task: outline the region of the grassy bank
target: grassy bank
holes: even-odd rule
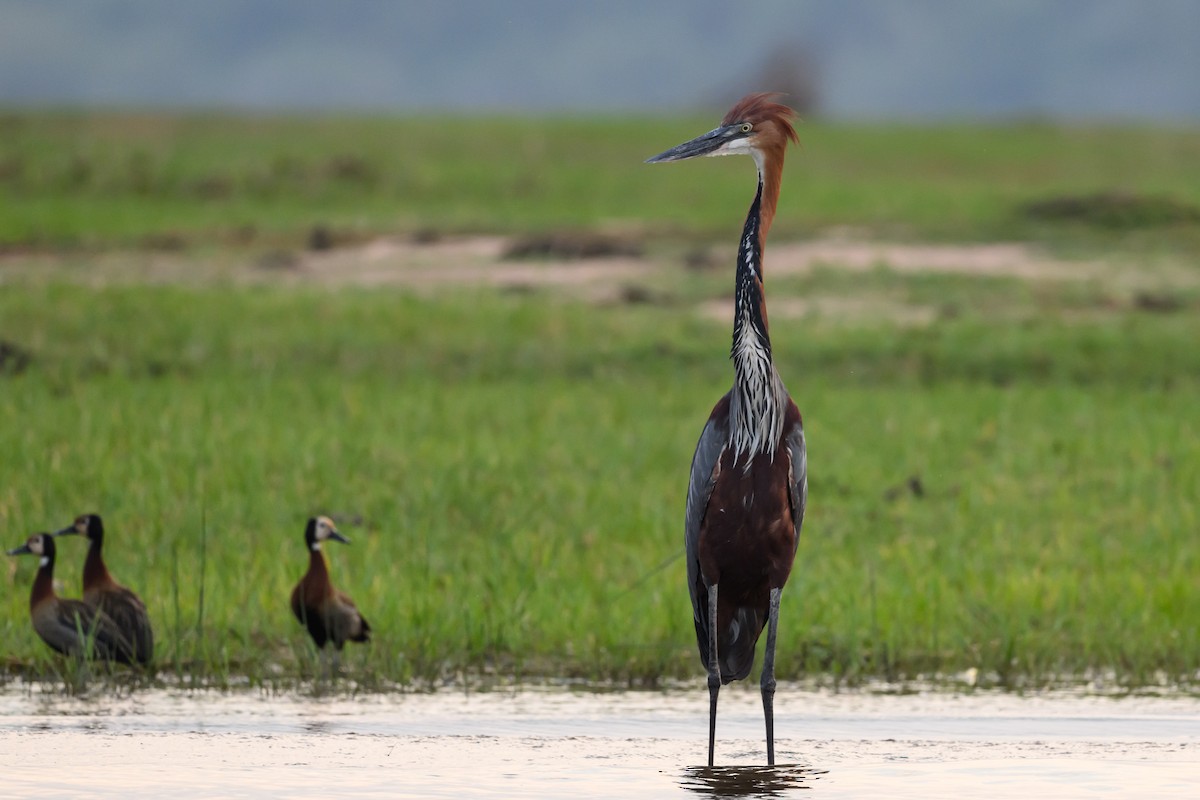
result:
[[[303,524],[310,513],[333,513],[354,544],[328,547],[335,582],[353,596],[378,633],[372,645],[348,651],[345,663],[365,684],[470,675],[567,676],[636,681],[700,675],[679,555],[687,463],[708,410],[730,382],[727,326],[695,312],[690,302],[727,291],[726,281],[679,272],[675,303],[602,306],[541,291],[510,295],[463,289],[422,297],[399,290],[134,286],[91,290],[53,281],[8,284],[0,294],[0,338],[21,344],[29,360],[0,374],[0,522],[8,547],[87,510],[105,514],[111,570],[145,597],[157,626],[163,671],[202,681],[288,682],[316,670],[307,640],[287,610],[287,594],[304,569]],[[1200,663],[1198,499],[1200,480],[1200,332],[1194,292],[1166,314],[1114,302],[1105,285],[1029,287],[1015,280],[897,274],[882,270],[849,279],[830,271],[770,283],[771,298],[875,291],[908,302],[945,301],[932,324],[908,327],[884,319],[772,318],[778,366],[806,416],[812,473],[809,514],[780,629],[779,676],[904,677],[978,669],[983,680],[1018,686],[1099,669],[1132,686],[1165,680],[1194,685]],[[31,630],[25,605],[34,562],[8,559],[0,599],[0,644],[13,666],[46,673],[57,663]],[[63,540],[58,572],[66,594],[76,594],[84,544]]]
[[[43,113],[0,114],[0,245],[7,248],[303,246],[317,227],[337,241],[385,233],[519,232],[602,227],[633,236],[666,231],[709,238],[745,212],[750,165],[736,158],[670,168],[645,166],[643,159],[711,127],[720,114],[691,118],[365,118]],[[796,236],[835,227],[851,227],[861,236],[967,240],[1021,239],[1064,247],[1200,253],[1200,131],[1184,128],[1060,127],[1048,124],[905,126],[810,123],[801,125],[802,149],[792,153],[775,235]]]

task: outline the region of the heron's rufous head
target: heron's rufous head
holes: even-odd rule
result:
[[[765,163],[771,163],[773,155],[781,165],[783,153],[789,141],[797,142],[798,138],[792,122],[796,115],[792,109],[775,101],[776,95],[772,93],[753,93],[739,100],[724,117],[717,128],[648,159],[646,163],[658,163],[683,160],[699,157],[744,154],[752,155],[762,170]]]

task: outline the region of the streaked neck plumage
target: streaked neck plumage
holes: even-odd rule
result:
[[[782,432],[787,393],[772,359],[763,286],[762,256],[766,230],[770,225],[779,192],[778,169],[766,170],[765,181],[762,159],[755,153],[759,171],[758,188],[745,223],[739,246],[736,274],[734,324],[731,354],[735,369],[735,379],[730,401],[730,441],[736,460],[745,454],[747,467],[756,453],[773,452]]]

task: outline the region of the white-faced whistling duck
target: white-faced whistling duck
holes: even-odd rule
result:
[[[305,530],[305,543],[309,552],[309,566],[306,573],[295,587],[291,596],[291,607],[295,616],[307,629],[319,649],[323,649],[327,641],[333,643],[335,654],[342,649],[346,641],[368,642],[371,629],[349,596],[335,589],[331,582],[326,561],[321,546],[325,540],[333,540],[348,544],[349,540],[338,532],[332,520],[324,516],[308,519]]]
[[[108,571],[102,555],[104,528],[101,517],[96,514],[85,514],[77,517],[71,525],[55,533],[54,536],[80,535],[88,540],[89,546],[84,565],[82,581],[84,602],[104,612],[117,626],[130,646],[126,655],[129,661],[144,665],[151,661],[153,653],[153,632],[145,604],[133,591],[117,582]]]
[[[110,618],[94,607],[80,600],[59,598],[53,589],[53,573],[56,549],[53,536],[47,533],[39,533],[30,537],[25,545],[7,551],[10,556],[32,554],[40,557],[40,567],[33,581],[30,597],[30,613],[34,629],[46,644],[59,653],[129,664],[129,645]]]
[[[721,685],[747,676],[752,668],[757,640],[766,625],[767,637],[760,684],[766,727],[767,764],[774,765],[773,719],[774,661],[781,592],[792,568],[806,506],[806,447],[800,412],[789,395],[772,360],[763,279],[763,244],[777,208],[786,146],[798,139],[792,123],[796,113],[767,94],[750,94],[735,104],[715,129],[647,160],[652,163],[731,154],[751,154],[757,166],[757,190],[744,225],[736,262],[732,357],[735,369],[733,388],[718,402],[702,432],[691,465],[685,517],[685,545],[689,586],[699,651],[708,675],[710,710],[708,765],[713,766],[717,699]]]

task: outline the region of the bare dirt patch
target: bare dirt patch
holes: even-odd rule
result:
[[[0,281],[69,281],[97,287],[114,284],[243,285],[398,287],[421,293],[469,288],[519,292],[548,289],[597,304],[675,303],[687,274],[732,272],[736,252],[732,246],[703,247],[701,266],[696,253],[651,249],[646,253],[570,248],[566,251],[538,248],[526,258],[513,258],[516,238],[500,236],[412,236],[380,237],[363,243],[332,239],[321,246],[259,251],[220,248],[212,252],[143,250],[90,253],[11,253],[0,256]],[[1022,243],[942,244],[879,242],[832,235],[803,242],[771,242],[767,254],[767,278],[832,270],[862,273],[883,270],[907,274],[933,273],[1012,278],[1037,283],[1101,282],[1113,306],[1165,313],[1189,305],[1176,294],[1192,295],[1200,284],[1200,275],[1191,264],[1171,261],[1131,264],[1108,260],[1065,260]],[[810,316],[832,322],[874,320],[907,326],[931,325],[942,312],[933,305],[920,305],[891,296],[866,281],[859,290],[795,297],[773,293],[768,312],[779,319]],[[728,298],[697,301],[695,312],[726,325],[733,315]]]
[[[297,280],[368,285],[584,286],[599,283],[617,284],[681,266],[673,261],[630,253],[570,254],[566,256],[540,252],[535,260],[514,260],[511,241],[503,237],[466,237],[423,243],[405,239],[380,239],[363,245],[300,255],[291,276]],[[866,271],[883,268],[905,273],[932,272],[1054,280],[1092,278],[1101,272],[1099,263],[1053,259],[1024,244],[934,245],[820,239],[808,242],[771,244],[767,257],[769,274],[804,274],[820,268]],[[726,258],[713,254],[715,264],[733,264],[732,249]]]
[[[806,273],[820,267],[862,271],[884,268],[905,273],[929,272],[1011,277],[1029,280],[1086,278],[1097,275],[1098,265],[1088,262],[1058,260],[1042,254],[1024,243],[1007,243],[955,245],[939,244],[909,244],[831,239],[819,239],[811,242],[771,244],[767,255],[769,271],[778,274]]]
[[[501,237],[476,237],[421,243],[397,239],[379,240],[357,247],[302,254],[297,267],[284,276],[284,280],[341,285],[393,285],[432,290],[456,286],[524,290],[550,287],[599,304],[624,304],[640,297],[642,302],[668,303],[664,290],[674,273],[692,268],[673,258],[599,252],[593,255],[538,249],[525,259],[514,259],[513,243]],[[767,257],[768,275],[801,275],[823,268],[866,273],[879,268],[906,273],[934,272],[981,276],[1004,276],[1027,280],[1077,280],[1096,277],[1103,265],[1054,260],[1023,244],[953,245],[880,243],[838,239],[771,244]],[[836,323],[872,320],[909,327],[923,327],[936,321],[939,311],[935,306],[914,304],[880,294],[866,292],[852,296],[824,295],[799,298],[776,295],[771,298],[769,312],[776,320],[810,316]],[[728,298],[703,301],[695,308],[700,315],[726,325],[732,317],[732,303]],[[715,248],[708,252],[716,270],[733,268],[734,249]]]
[[[527,261],[513,260],[510,240],[504,237],[445,238],[428,244],[401,239],[379,239],[361,247],[345,248],[327,253],[305,254],[291,278],[325,283],[375,286],[396,285],[416,288],[427,287],[466,286],[509,288],[547,286],[576,287],[599,283],[619,283],[646,272],[646,259],[632,256],[550,257]]]
[[[161,251],[83,255],[11,254],[0,258],[0,281],[35,275],[98,284],[109,282],[193,283],[226,279],[238,283],[311,283],[333,285],[432,287],[457,286],[536,286],[591,287],[603,283],[614,289],[630,281],[682,267],[675,260],[632,252],[537,252],[538,258],[513,258],[513,239],[501,236],[440,237],[433,239],[396,236],[346,246],[271,251],[254,255],[225,254],[199,259],[193,254]],[[854,241],[850,239],[825,238],[802,242],[771,243],[767,256],[768,274],[801,274],[824,268],[864,271],[882,268],[903,272],[935,272],[1016,277],[1024,279],[1077,279],[1097,276],[1101,264],[1053,259],[1024,244],[941,245]],[[734,252],[716,249],[707,255],[715,270],[733,264]]]

